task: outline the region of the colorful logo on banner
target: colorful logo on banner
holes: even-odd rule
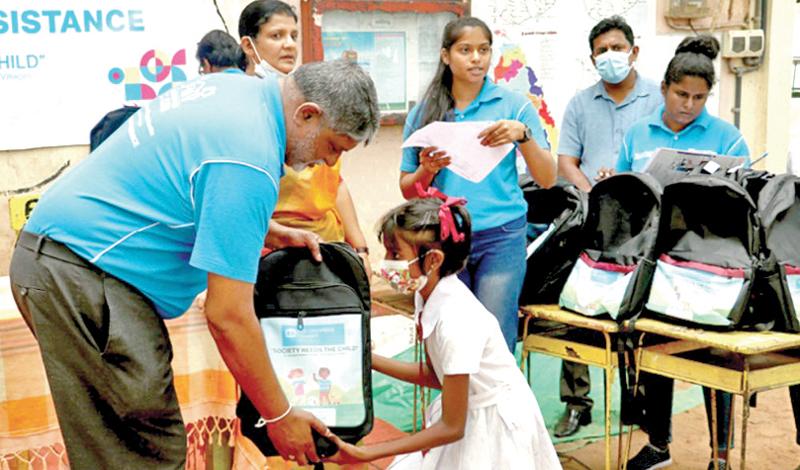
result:
[[[151,100],[171,89],[174,82],[187,81],[186,73],[179,66],[186,66],[186,50],[182,49],[175,53],[169,61],[165,52],[152,49],[143,54],[138,67],[129,67],[125,68],[115,67],[109,71],[108,78],[111,83],[116,85],[124,83],[125,100]]]

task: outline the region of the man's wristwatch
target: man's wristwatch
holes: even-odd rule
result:
[[[354,250],[357,254],[364,254],[369,255],[369,251],[368,247],[364,246],[365,247],[355,247]]]
[[[532,134],[530,128],[526,126],[524,132],[524,134],[522,138],[517,140],[516,143],[521,144],[528,142],[532,137]]]

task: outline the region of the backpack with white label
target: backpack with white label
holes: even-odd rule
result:
[[[661,186],[651,175],[639,173],[621,173],[598,182],[589,194],[588,215],[584,225],[582,249],[561,293],[558,303],[563,307],[588,316],[607,315],[619,322],[636,316],[641,312],[646,291],[652,276],[660,210]]]
[[[262,258],[255,287],[255,308],[271,361],[284,393],[292,406],[311,412],[346,442],[356,443],[372,429],[373,415],[371,380],[370,314],[370,293],[367,275],[361,260],[348,244],[340,243],[322,243],[320,249],[323,259],[321,263],[314,261],[307,248],[291,248],[275,251]],[[254,442],[264,455],[277,455],[276,451],[268,437],[262,418],[246,395],[242,394],[237,409],[243,434]]]
[[[776,320],[776,329],[792,332],[800,332],[800,242],[800,178],[791,174],[776,175],[767,182],[759,193],[758,204],[759,214],[763,225],[765,246],[775,261],[779,279],[775,291],[780,300],[774,310],[782,312]]]
[[[746,189],[734,180],[717,176],[691,175],[666,187],[662,199],[662,215],[657,247],[659,255],[646,305],[647,311],[670,320],[708,328],[729,329],[755,328],[760,329],[772,329],[776,313],[771,308],[754,308],[773,297],[764,292],[770,277],[769,253],[763,249],[761,224],[755,203]]]

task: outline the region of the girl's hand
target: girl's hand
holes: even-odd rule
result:
[[[419,157],[420,164],[427,172],[435,175],[443,168],[447,166],[451,163],[451,157],[447,155],[444,151],[439,151],[437,147],[432,146],[430,147],[426,147],[421,150]]]
[[[514,120],[499,120],[482,131],[478,136],[481,141],[481,145],[492,147],[496,147],[502,145],[515,142],[524,138],[526,126],[521,122]]]
[[[371,457],[367,447],[359,447],[345,442],[331,432],[327,437],[335,442],[339,449],[337,453],[325,460],[328,461],[340,464],[352,464],[373,461],[375,457]]]

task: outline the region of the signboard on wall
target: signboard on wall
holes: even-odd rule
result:
[[[88,144],[91,127],[106,113],[127,103],[150,100],[169,89],[173,84],[197,76],[196,44],[207,31],[222,27],[211,2],[201,4],[191,0],[174,0],[167,2],[151,0],[122,0],[111,2],[96,0],[42,0],[35,2],[19,0],[5,0],[0,7],[0,104],[0,150]]]
[[[375,83],[377,91],[380,111],[407,111],[406,90],[406,39],[405,32],[389,32],[385,31],[365,32],[328,32],[322,31],[322,42],[325,60],[330,60],[344,57],[357,62],[371,77]]]

